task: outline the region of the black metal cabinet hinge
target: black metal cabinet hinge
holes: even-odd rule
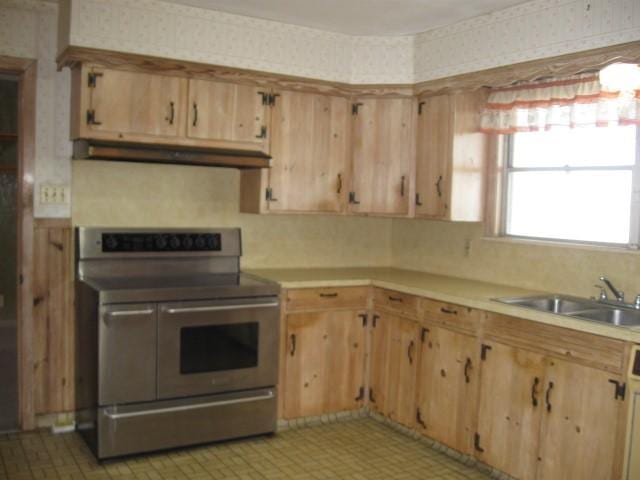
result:
[[[475,450],[481,453],[485,451],[484,450],[480,445],[480,434],[476,432],[474,435],[474,446]]]
[[[263,139],[267,137],[267,127],[265,126],[261,126],[260,131],[260,132],[257,136],[256,134],[256,138],[261,138]]]
[[[426,102],[423,101],[418,103],[418,115],[422,115],[423,110],[423,106],[424,106]]]
[[[348,201],[350,204],[356,204],[354,205],[360,204],[360,200],[359,202],[356,197],[356,193],[352,191],[353,192],[349,192],[349,196]]]
[[[260,95],[262,100],[261,99],[262,105],[268,106],[269,104],[270,106],[270,100],[271,96],[268,92],[258,91],[257,94]]]
[[[265,197],[267,201],[272,202],[277,201],[277,198],[274,198],[273,193],[273,191],[271,187],[267,187]]]
[[[377,321],[379,318],[379,316],[374,314],[372,317],[372,326],[374,329],[377,325]]]
[[[421,416],[421,413],[419,408],[417,408],[416,411],[416,422],[424,429],[426,429],[426,425]]]
[[[426,339],[427,335],[430,331],[428,328],[422,328],[421,333],[421,342],[424,343]]]
[[[491,345],[483,344],[481,346],[481,360],[486,360],[487,352],[488,351],[492,349]]]
[[[86,117],[86,121],[88,125],[101,125],[101,122],[97,121],[96,118],[95,110],[91,109],[92,110],[87,110]]]
[[[368,322],[368,315],[366,314],[359,314],[358,316],[362,319],[362,323],[363,327],[366,327]]]
[[[360,401],[364,400],[365,396],[365,390],[363,386],[362,385],[359,389],[359,393],[358,394],[355,398],[355,401]]]
[[[359,111],[359,107],[363,105],[362,103],[353,103],[352,106],[352,115],[358,115]]]
[[[97,87],[97,78],[103,76],[103,73],[99,72],[91,72],[89,73],[88,74],[88,87],[93,88]]]
[[[281,94],[270,94],[269,97],[269,103],[268,103],[271,107],[275,106],[277,97],[281,96],[279,95]]]
[[[626,383],[622,383],[617,380],[611,379],[610,378],[609,382],[615,385],[615,394],[614,399],[618,399],[623,400],[625,399],[626,391]]]

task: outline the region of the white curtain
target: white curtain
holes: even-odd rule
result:
[[[601,85],[598,74],[583,74],[569,77],[555,78],[508,87],[495,89],[491,92],[481,120],[481,131],[488,133],[497,133],[504,134],[544,130],[555,127],[606,126],[633,124],[640,124],[640,84],[636,90],[624,91],[608,91]]]

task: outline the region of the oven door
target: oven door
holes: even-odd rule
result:
[[[273,386],[277,383],[279,327],[279,306],[277,297],[264,297],[260,298],[224,300],[200,302],[186,302],[161,304],[159,309],[158,330],[158,398],[162,399]]]

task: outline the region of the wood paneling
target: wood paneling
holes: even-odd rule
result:
[[[478,384],[480,367],[479,348],[479,341],[471,336],[454,332],[444,328],[432,327],[422,335],[418,381],[416,428],[425,435],[438,441],[458,451],[473,455],[473,440],[475,431]]]
[[[343,97],[287,91],[279,91],[272,114],[272,134],[271,141],[272,167],[269,171],[269,186],[272,190],[274,199],[269,202],[269,211],[336,212],[342,211],[346,202],[348,186],[348,168],[350,151],[351,105],[348,97]]]
[[[289,419],[357,409],[363,404],[364,394],[360,395],[360,388],[364,389],[365,383],[364,375],[366,328],[358,311],[347,310],[288,314],[287,323],[286,379],[284,383],[284,417]]]
[[[349,211],[353,213],[406,216],[410,214],[410,205],[413,205],[413,179],[415,146],[414,115],[414,100],[403,98],[388,99],[372,98],[362,98],[354,100],[357,111],[353,116],[353,129],[351,191],[356,198],[349,203]]]
[[[475,446],[477,456],[482,461],[516,478],[523,480],[531,480],[536,479],[538,436],[542,411],[544,376],[544,356],[495,342],[483,342],[492,349],[486,351],[486,359],[481,362],[479,405],[478,416],[478,440]]]
[[[34,235],[33,336],[33,386],[35,410],[36,414],[67,411],[74,410],[74,365],[75,357],[73,299],[73,259],[72,230],[70,225],[49,225],[45,224],[35,226]]]
[[[484,327],[484,334],[486,338],[495,339],[512,345],[565,359],[602,369],[617,374],[622,374],[625,360],[625,342],[618,340],[554,326],[542,324],[493,313],[487,313],[487,317]]]

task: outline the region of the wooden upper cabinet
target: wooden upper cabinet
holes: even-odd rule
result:
[[[415,216],[460,221],[481,221],[484,213],[484,181],[488,142],[486,135],[479,132],[480,124],[480,115],[487,98],[486,89],[470,92],[432,96],[419,99],[417,111],[417,135]]]
[[[353,106],[353,138],[351,188],[349,195],[349,210],[354,213],[361,213],[405,216],[410,214],[410,204],[413,194],[413,176],[415,151],[414,108],[414,100],[409,98],[365,98],[355,100]]]
[[[269,152],[269,92],[263,88],[224,82],[196,79],[188,79],[188,110],[187,137],[203,140],[217,144],[221,147],[236,148],[240,147],[246,150],[253,150],[265,152]]]
[[[408,427],[414,427],[416,414],[415,405],[416,379],[419,356],[419,336],[420,328],[417,322],[412,320],[391,314],[380,313],[374,315],[373,319],[371,345],[370,390],[370,405],[373,410]]]
[[[523,480],[532,480],[536,478],[538,437],[544,401],[544,356],[495,342],[484,342],[485,359],[481,361],[481,370],[477,434],[474,439],[474,447],[478,459],[516,478]]]
[[[343,208],[347,195],[348,186],[347,169],[350,151],[351,104],[348,98],[301,92],[281,91],[275,99],[275,104],[272,111],[272,123],[271,144],[272,166],[269,172],[268,187],[270,191],[267,207],[269,211],[340,212]]]
[[[327,413],[358,409],[363,405],[365,380],[364,374],[365,360],[366,327],[363,323],[363,312],[345,310],[288,314],[286,318],[287,326],[287,343],[284,387],[281,393],[284,397],[284,418],[290,418],[321,415]]]
[[[454,332],[447,329],[430,326],[424,329],[421,337],[420,364],[418,376],[416,427],[423,434],[461,452],[472,455],[475,430],[475,418],[480,364],[478,340],[471,336]]]
[[[626,412],[626,403],[622,394],[616,394],[616,382],[621,385],[625,380],[604,371],[556,359],[548,359],[544,389],[545,395],[543,408],[539,450],[538,480],[571,479],[586,478],[594,480],[611,480],[621,478],[621,457],[624,447],[618,435],[620,414]]]
[[[184,134],[187,79],[162,75],[107,69],[88,66],[84,66],[75,70],[72,75],[74,102],[72,106],[72,138],[100,138],[127,141],[143,141],[160,137],[173,138]]]

